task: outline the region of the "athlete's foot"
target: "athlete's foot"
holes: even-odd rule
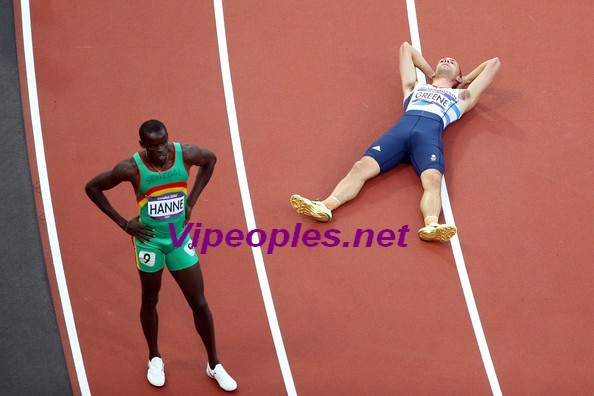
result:
[[[147,378],[150,383],[154,386],[158,387],[162,387],[164,385],[165,381],[164,365],[163,360],[159,357],[153,357],[148,363],[148,367]]]
[[[457,230],[456,226],[444,224],[432,223],[420,229],[418,232],[419,237],[423,240],[428,241],[432,241],[447,242],[456,234]]]
[[[291,197],[290,201],[293,208],[298,214],[314,219],[320,222],[329,222],[332,218],[332,214],[331,210],[326,207],[323,203],[317,200],[310,200],[299,195],[296,194]]]
[[[226,391],[232,391],[237,389],[237,384],[235,380],[229,375],[219,362],[212,370],[209,364],[207,364],[206,371],[207,375],[211,378],[215,379],[221,388]]]

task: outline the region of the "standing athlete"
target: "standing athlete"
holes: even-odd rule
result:
[[[177,238],[181,238],[183,228],[190,218],[192,209],[201,193],[211,178],[216,162],[216,155],[208,150],[194,145],[169,142],[167,130],[162,122],[150,119],[142,124],[139,131],[141,151],[120,162],[112,169],[98,175],[87,184],[86,193],[93,202],[126,233],[132,236],[142,291],[140,316],[142,328],[148,345],[149,355],[147,378],[152,385],[159,387],[165,384],[164,364],[157,345],[158,323],[157,305],[164,265],[168,269],[179,286],[192,310],[196,329],[203,342],[208,354],[207,375],[216,380],[221,388],[227,391],[236,390],[237,384],[219,362],[216,351],[213,319],[204,295],[203,279],[198,258],[188,235],[180,247],[174,247],[170,227],[174,228]],[[110,204],[104,192],[124,182],[132,183],[139,209],[139,216],[129,220],[122,217]],[[199,167],[195,182],[189,195],[186,187],[191,166]]]
[[[444,171],[442,131],[448,126],[474,107],[484,91],[492,82],[500,67],[500,60],[496,57],[484,62],[466,76],[462,75],[461,68],[455,59],[447,57],[439,60],[435,72],[419,52],[405,41],[400,48],[399,68],[401,74],[405,113],[396,124],[370,146],[362,158],[355,163],[347,175],[339,182],[330,195],[322,201],[310,200],[299,195],[293,195],[290,203],[297,213],[324,222],[332,220],[332,211],[356,197],[366,181],[393,168],[401,162],[410,162],[419,176],[424,190],[420,203],[420,208],[426,225],[417,232],[420,238],[427,241],[447,241],[458,232],[454,225],[438,224],[441,207],[441,182]],[[416,68],[419,68],[432,83],[423,85],[417,81]]]

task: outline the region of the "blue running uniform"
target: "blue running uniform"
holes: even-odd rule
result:
[[[402,162],[410,162],[419,176],[427,169],[435,169],[444,174],[443,144],[442,133],[446,127],[460,118],[462,114],[459,104],[459,89],[435,87],[429,84],[418,84],[406,100],[404,104],[405,112],[395,125],[387,131],[368,148],[364,155],[374,158],[380,166],[380,173],[384,173]]]

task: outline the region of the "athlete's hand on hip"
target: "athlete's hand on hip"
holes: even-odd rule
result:
[[[126,233],[138,239],[143,242],[149,242],[154,236],[155,238],[154,229],[144,224],[139,221],[139,217],[136,217],[127,222],[127,223],[123,229]]]

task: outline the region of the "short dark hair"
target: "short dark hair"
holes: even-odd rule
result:
[[[167,133],[167,130],[165,126],[161,121],[153,119],[145,121],[140,127],[139,130],[139,135],[141,140],[142,140],[144,136],[148,134],[155,133],[163,131],[163,132]]]

